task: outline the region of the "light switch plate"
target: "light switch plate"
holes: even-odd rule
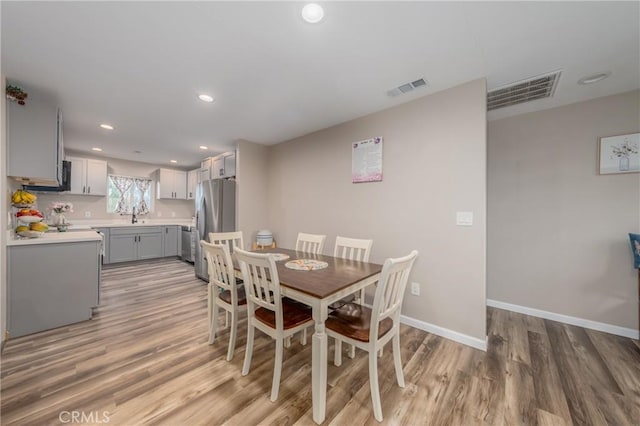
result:
[[[85,218],[91,218],[91,211],[85,211]]]
[[[456,215],[456,224],[459,226],[472,226],[473,224],[473,212],[457,212]]]

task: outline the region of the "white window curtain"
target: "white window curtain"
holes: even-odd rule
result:
[[[148,192],[150,197],[150,188],[152,181],[148,179],[143,179],[135,178],[134,181],[137,191],[135,191],[134,197],[136,209],[137,214],[147,214],[150,212],[150,208],[145,198]]]
[[[119,176],[110,176],[110,178],[118,192],[118,197],[116,205],[113,211],[115,213],[126,214],[131,213],[130,197],[128,193],[130,188],[133,184],[133,179],[127,177]]]
[[[131,214],[134,207],[137,214],[143,215],[150,213],[152,208],[152,199],[151,195],[152,189],[152,179],[112,175],[108,176],[108,192],[107,213]]]

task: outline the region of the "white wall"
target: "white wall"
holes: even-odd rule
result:
[[[148,217],[153,219],[162,218],[178,218],[189,219],[195,214],[195,205],[194,200],[155,200],[156,180],[156,172],[161,166],[151,164],[104,157],[93,157],[67,150],[66,154],[83,158],[94,158],[107,161],[108,165],[108,173],[128,176],[150,178],[154,180],[153,189],[153,211]],[[122,217],[118,214],[107,213],[107,197],[100,196],[71,195],[59,193],[38,193],[37,207],[44,213],[51,202],[62,201],[74,203],[74,213],[65,214],[70,223],[75,219],[85,219],[85,212],[89,211],[92,219],[118,219]]]
[[[638,276],[633,264],[628,232],[640,232],[640,174],[596,175],[598,137],[638,132],[640,128],[640,92],[636,91],[490,122],[488,126],[488,298],[497,301],[631,329],[638,328]]]
[[[478,80],[290,141],[269,147],[269,225],[280,247],[293,247],[298,232],[320,233],[328,236],[324,253],[332,253],[336,235],[374,239],[371,261],[382,263],[385,258],[406,255],[414,248],[420,252],[411,280],[421,284],[421,296],[412,296],[408,290],[401,313],[418,321],[460,334],[481,348],[486,340],[485,274],[486,216],[486,85],[484,80]],[[383,160],[383,182],[352,184],[351,179],[351,143],[377,136],[384,137]],[[456,211],[474,212],[474,227],[460,227],[455,225]]]

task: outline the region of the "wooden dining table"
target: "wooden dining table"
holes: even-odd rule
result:
[[[281,253],[290,257],[276,262],[282,295],[303,303],[311,307],[315,328],[312,338],[312,386],[313,420],[319,424],[324,421],[326,410],[327,372],[328,350],[328,339],[325,329],[325,322],[327,318],[330,304],[373,284],[379,280],[382,268],[379,264],[349,260],[322,255],[317,255],[280,248],[270,248],[256,251],[262,253]],[[297,270],[288,268],[284,265],[290,261],[298,259],[309,259],[327,262],[328,266],[322,269],[314,270]],[[236,270],[240,268],[235,264]]]

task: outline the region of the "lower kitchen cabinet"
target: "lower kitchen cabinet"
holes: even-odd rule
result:
[[[163,242],[164,251],[163,255],[166,257],[179,255],[179,226],[163,226],[163,233],[162,233],[164,241]]]
[[[162,227],[159,226],[155,227],[134,227],[113,228],[110,230],[109,245],[109,262],[114,263],[163,257],[164,253],[163,246],[163,238]]]
[[[90,319],[92,315],[92,307],[98,305],[99,293],[100,265],[99,261],[100,241],[77,242],[12,246],[7,248],[8,282],[8,321],[7,328],[13,338]]]

